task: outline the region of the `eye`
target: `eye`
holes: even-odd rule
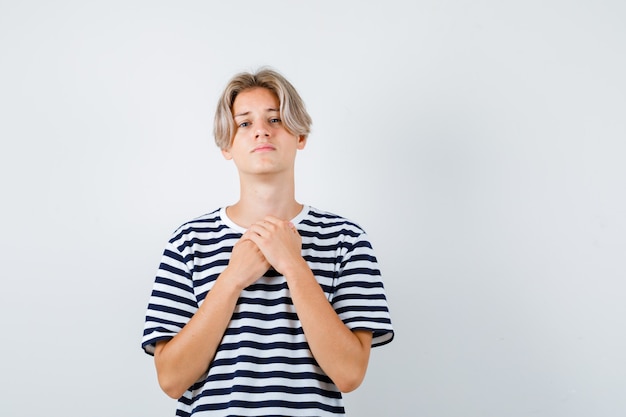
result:
[[[279,118],[271,118],[270,121],[270,123],[281,123],[281,119]]]
[[[244,128],[249,126],[250,124],[250,122],[246,122],[248,121],[244,122],[243,122],[238,125],[239,128]]]

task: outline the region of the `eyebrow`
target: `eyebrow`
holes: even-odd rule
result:
[[[233,117],[237,117],[249,115],[250,113],[250,111],[247,111],[233,115]],[[273,108],[269,108],[265,110],[267,111],[265,112],[280,112],[280,110],[278,109]]]

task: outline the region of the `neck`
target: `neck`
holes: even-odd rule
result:
[[[238,202],[227,208],[227,212],[232,221],[241,226],[247,228],[252,224],[261,220],[267,216],[273,216],[283,220],[289,220],[296,216],[302,208],[302,205],[295,200],[295,189],[293,176],[289,178],[278,180],[256,178],[252,181],[240,178],[240,198]]]

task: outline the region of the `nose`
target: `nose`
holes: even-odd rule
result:
[[[269,129],[266,122],[260,122],[256,124],[255,137],[257,139],[266,138],[270,136]]]

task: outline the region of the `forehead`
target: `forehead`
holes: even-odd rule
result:
[[[236,96],[232,107],[233,115],[252,110],[270,110],[275,111],[279,109],[279,101],[277,96],[271,90],[261,87],[257,87],[245,90],[241,92]]]

